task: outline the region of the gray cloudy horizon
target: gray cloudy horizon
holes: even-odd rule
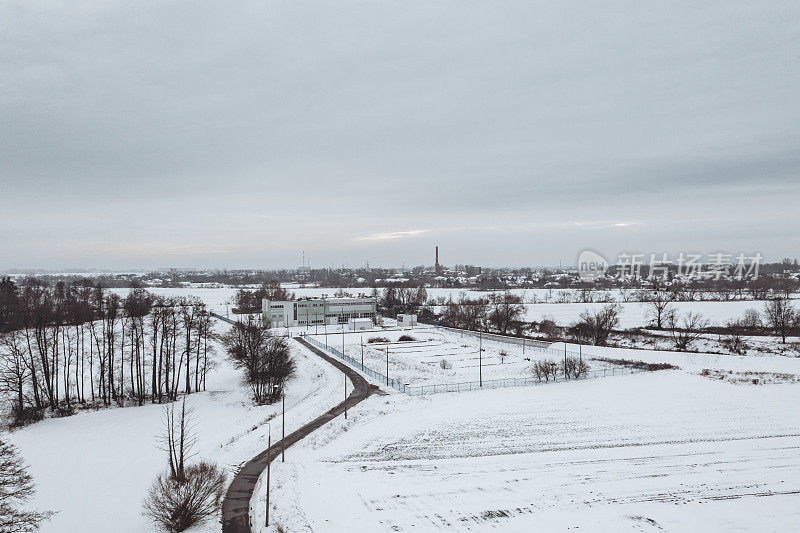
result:
[[[144,5],[115,2],[64,3],[8,0],[0,8],[0,268],[286,267],[299,265],[303,249],[312,266],[430,264],[437,244],[444,264],[545,265],[573,262],[581,249],[593,248],[610,257],[619,252],[760,252],[770,260],[798,256],[800,181],[800,5],[796,2],[452,2],[162,2]]]

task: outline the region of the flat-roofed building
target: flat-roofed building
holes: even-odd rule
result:
[[[262,312],[264,319],[269,321],[272,327],[330,325],[348,324],[351,319],[370,319],[374,321],[376,314],[376,298],[358,297],[360,298],[310,298],[286,301],[271,301],[266,299],[262,300]]]
[[[397,314],[397,325],[401,327],[413,326],[417,325],[417,314]]]

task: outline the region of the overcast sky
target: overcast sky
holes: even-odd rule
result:
[[[522,265],[572,264],[581,248],[593,248],[613,257],[619,252],[760,252],[770,259],[800,255],[800,1],[641,2],[427,1],[415,2],[78,2],[2,1],[0,9],[0,268],[278,267],[300,265],[302,249],[313,266],[431,264],[437,243],[443,264]]]

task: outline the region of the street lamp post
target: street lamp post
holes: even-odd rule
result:
[[[268,462],[267,467],[266,497],[266,526],[269,527],[269,511],[270,507],[269,503],[270,499],[270,476],[271,454],[271,427],[268,422],[268,454],[267,458]]]

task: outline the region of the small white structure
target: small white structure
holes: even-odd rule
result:
[[[372,319],[366,318],[350,318],[348,325],[350,330],[355,331],[363,331],[367,330],[372,329],[373,325]]]
[[[417,325],[417,314],[397,314],[397,327],[408,327]]]

